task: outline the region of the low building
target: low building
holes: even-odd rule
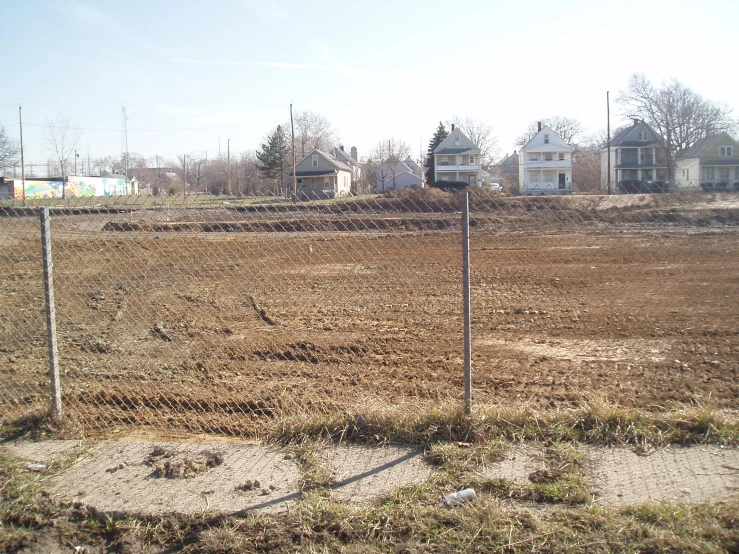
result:
[[[601,150],[601,192],[608,193],[608,176],[610,171],[612,192],[621,193],[635,193],[664,192],[670,189],[669,181],[667,152],[664,139],[643,121],[634,120],[633,125],[617,133],[611,140],[611,167],[608,169],[608,147]]]
[[[727,191],[739,192],[739,143],[726,133],[721,133],[708,136],[698,141],[677,158],[675,166],[675,181],[677,190],[694,189],[708,192]]]
[[[315,149],[296,164],[295,174],[297,183],[297,191],[298,199],[302,200],[336,198],[343,196],[347,196],[351,193],[352,177],[352,169],[330,154]],[[291,171],[290,177],[294,176]]]
[[[573,147],[568,144],[552,129],[539,123],[538,132],[520,151],[519,158],[519,180],[521,193],[527,195],[572,194],[572,155]]]
[[[379,164],[375,172],[376,180],[375,188],[378,193],[382,193],[402,188],[422,188],[424,183],[423,178],[423,169],[414,161],[409,156],[403,161],[398,161],[394,163],[389,161]]]
[[[127,183],[125,176],[115,176],[105,177],[68,176],[66,182],[61,178],[26,178],[25,183],[20,179],[6,180],[8,198],[20,199],[27,198],[58,198],[103,196],[138,195],[138,185],[136,181]]]
[[[499,183],[503,189],[508,191],[519,187],[519,156],[515,149],[512,155],[506,154],[501,162],[491,166],[490,176],[489,178],[491,183]]]

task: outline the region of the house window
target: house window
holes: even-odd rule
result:
[[[455,136],[454,139],[455,146],[459,146],[460,142],[460,138],[459,136]]]
[[[714,179],[714,168],[712,167],[707,167],[703,169],[705,174],[705,179],[710,181]]]
[[[534,152],[533,152],[529,154],[529,157],[530,161],[538,161],[538,153]]]
[[[440,159],[440,165],[448,165],[448,157],[446,156],[441,156]]]
[[[469,185],[474,186],[476,183],[476,178],[474,175],[470,175],[469,178]]]
[[[324,186],[327,190],[331,185],[330,184],[330,179],[329,177],[325,177],[324,180]]]
[[[311,186],[315,186],[315,179],[316,178],[312,177],[310,179],[310,184]]]
[[[302,184],[302,178],[298,178],[297,180],[297,184]]]
[[[544,137],[544,143],[547,144],[549,143],[549,134],[545,134]]]
[[[558,159],[561,161],[565,159],[564,155],[565,154],[560,152],[558,156]]]
[[[530,175],[530,182],[533,183],[539,183],[539,173],[537,172],[532,172],[528,175]]]
[[[474,155],[470,155],[469,158],[469,163],[470,165],[474,165],[475,163],[475,157]]]
[[[318,165],[318,155],[313,155],[312,158],[312,166],[317,167]]]
[[[553,155],[551,152],[547,152],[546,154],[545,152],[545,161],[552,161],[553,159]]]
[[[645,134],[644,131],[639,131],[639,140],[641,141],[646,140]]]
[[[721,146],[720,149],[720,157],[732,157],[733,154],[731,146]]]

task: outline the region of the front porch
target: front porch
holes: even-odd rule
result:
[[[471,186],[475,186],[482,185],[484,181],[482,170],[470,171],[457,170],[453,171],[437,171],[437,181],[463,182]]]

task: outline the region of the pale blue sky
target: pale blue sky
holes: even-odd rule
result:
[[[558,115],[579,118],[590,132],[605,127],[605,93],[617,96],[634,72],[646,73],[656,83],[673,76],[708,98],[739,108],[739,79],[735,59],[739,43],[739,0],[552,1],[506,2],[469,0],[462,2],[227,0],[93,2],[85,0],[34,1],[2,0],[4,81],[0,91],[0,122],[14,139],[18,136],[18,103],[23,105],[26,160],[43,164],[49,155],[43,137],[44,123],[62,114],[84,129],[80,149],[90,148],[91,157],[121,153],[121,106],[128,108],[129,150],[152,156],[196,155],[207,150],[210,158],[231,139],[232,152],[254,150],[271,127],[288,119],[291,100],[296,109],[318,111],[331,121],[346,148],[356,144],[362,157],[380,140],[395,136],[409,142],[415,156],[426,147],[437,123],[458,114],[488,120],[494,127],[503,152],[513,151],[513,142],[531,120]],[[612,105],[613,125],[618,124],[618,106]]]

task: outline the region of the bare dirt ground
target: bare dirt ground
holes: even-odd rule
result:
[[[430,408],[462,399],[461,250],[456,199],[446,196],[406,197],[361,207],[290,211],[179,210],[117,214],[60,214],[52,216],[59,352],[66,413],[89,432],[133,425],[178,431],[251,435],[275,424],[282,415],[326,411],[359,411],[372,407]],[[625,405],[660,410],[675,402],[701,402],[727,408],[735,407],[739,390],[739,255],[736,202],[662,197],[620,207],[579,199],[473,199],[472,253],[473,391],[475,405],[526,401],[543,408],[571,405],[588,393]],[[17,215],[0,218],[0,412],[13,418],[46,405],[48,383],[38,218]]]

